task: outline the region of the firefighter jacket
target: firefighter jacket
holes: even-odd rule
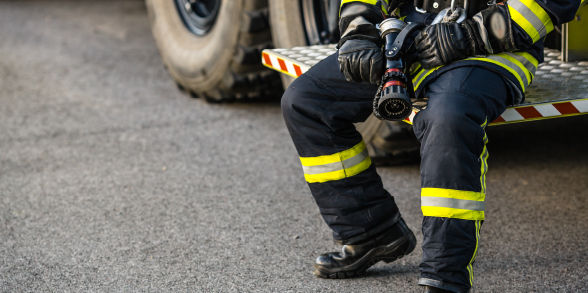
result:
[[[507,18],[506,28],[511,35],[515,50],[500,52],[485,56],[474,56],[437,67],[429,69],[420,68],[419,64],[414,64],[411,70],[412,81],[417,97],[428,81],[435,79],[442,73],[457,67],[470,66],[482,66],[505,77],[520,96],[511,102],[518,103],[522,102],[526,88],[531,84],[536,70],[539,63],[543,62],[543,43],[546,35],[559,25],[572,20],[581,3],[587,0],[509,0],[496,5]],[[387,16],[394,14],[407,22],[418,22],[429,25],[435,15],[417,12],[412,3],[402,3],[393,11],[389,11],[395,0],[343,0],[341,4],[341,10],[351,3],[364,5],[369,8],[362,12],[361,17],[374,23],[375,15],[379,13],[382,19]],[[344,26],[351,21],[342,20],[339,24]],[[345,31],[346,27],[341,27],[341,32]],[[354,16],[344,15],[349,19]]]

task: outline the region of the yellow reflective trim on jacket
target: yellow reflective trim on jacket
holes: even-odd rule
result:
[[[421,206],[421,211],[422,209],[423,216],[438,217],[459,219],[470,220],[484,220],[484,211],[475,211],[460,209],[442,207],[426,206]]]
[[[420,72],[413,78],[413,82],[414,90],[416,91],[420,85],[426,78],[427,77],[436,70],[442,67],[443,66],[439,66],[434,68],[428,69],[423,69],[425,68],[420,69]]]
[[[426,187],[421,189],[421,197],[438,197],[458,199],[464,200],[481,201],[485,201],[485,194],[481,192],[468,191],[451,189],[437,188],[432,188]]]
[[[519,75],[522,72],[525,77],[526,81],[526,83],[525,81],[526,86],[530,85],[534,76],[534,71],[533,73],[517,58],[515,56],[508,53],[505,53],[501,54],[501,57],[513,63],[517,66],[515,69]],[[520,71],[516,69],[516,68],[520,69]],[[523,58],[523,60],[527,60],[525,59]]]
[[[362,141],[350,149],[349,149],[333,154],[314,157],[302,157],[300,158],[303,168],[306,181],[310,183],[317,183],[338,180],[356,175],[367,169],[371,166],[371,161],[364,142]]]
[[[340,5],[339,14],[340,17],[341,13],[341,8],[342,8],[344,4],[352,3],[353,2],[358,2],[367,4],[372,5],[377,5],[379,1],[382,4],[381,7],[382,12],[386,15],[388,15],[388,11],[387,10],[389,2],[388,0],[378,1],[380,0],[342,0]]]
[[[526,67],[520,62],[512,62],[512,55],[508,55],[507,53],[502,53],[481,57],[471,57],[464,60],[474,60],[492,63],[501,67],[505,69],[515,76],[519,83],[523,92],[525,91],[526,87],[530,84],[531,80],[527,77],[528,75],[528,71]]]
[[[532,81],[538,65],[538,61],[530,54],[526,52],[505,52],[483,57],[472,57],[457,61],[460,62],[466,60],[472,60],[492,63],[505,69],[515,76],[520,85],[523,93]],[[422,83],[429,75],[443,66],[436,67],[431,69],[422,69],[419,64],[416,71],[418,71],[412,80],[415,92]]]
[[[551,18],[543,8],[533,0],[509,0],[507,3],[509,12],[512,20],[516,23],[527,33],[534,43],[541,39],[554,29],[554,27]]]

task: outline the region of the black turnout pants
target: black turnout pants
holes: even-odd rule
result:
[[[509,96],[505,81],[498,75],[485,69],[476,67],[459,67],[443,73],[426,85],[424,95],[429,97],[429,107],[415,115],[413,129],[421,145],[421,205],[424,217],[422,224],[424,240],[422,244],[423,253],[419,283],[458,292],[465,292],[471,287],[473,276],[472,266],[477,251],[480,228],[484,218],[485,176],[487,168],[486,125],[504,111]],[[285,121],[301,160],[304,175],[324,220],[333,231],[334,238],[344,244],[353,244],[354,239],[366,239],[365,235],[374,235],[392,226],[399,213],[393,197],[384,189],[380,178],[371,162],[361,136],[355,129],[353,123],[364,121],[372,112],[372,100],[377,89],[373,84],[346,82],[340,71],[336,53],[322,61],[292,83],[283,96],[282,107]]]

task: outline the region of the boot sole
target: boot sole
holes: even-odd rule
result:
[[[380,261],[390,263],[399,259],[413,251],[416,245],[416,238],[413,232],[407,228],[410,234],[385,246],[376,247],[369,251],[361,258],[352,264],[334,269],[330,269],[314,264],[315,270],[314,275],[321,278],[336,279],[352,278],[364,275],[366,270],[373,265]],[[399,253],[395,250],[408,242],[408,245],[404,252]]]

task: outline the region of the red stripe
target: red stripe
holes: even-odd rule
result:
[[[500,116],[491,123],[494,123],[505,122],[505,119],[501,116]]]
[[[265,64],[271,67],[272,65],[271,59],[270,58],[268,54],[266,53],[262,53],[262,54]]]
[[[528,106],[530,107],[515,108],[516,111],[522,116],[526,119],[536,118],[543,117],[533,106]]]
[[[289,71],[287,69],[287,67],[285,63],[284,60],[278,58],[278,62],[282,71],[287,71],[285,72]]]
[[[294,64],[293,66],[295,70],[297,76],[298,76],[302,75],[302,71],[300,67],[298,65]]]
[[[402,71],[396,68],[389,68],[391,69],[387,69],[386,72],[400,72]]]
[[[400,81],[392,80],[394,81],[390,81],[386,83],[383,87],[383,88],[394,85],[403,86],[404,88],[405,84]]]
[[[579,113],[579,111],[572,103],[568,102],[563,102],[565,103],[556,103],[552,105],[562,114],[572,114]]]

